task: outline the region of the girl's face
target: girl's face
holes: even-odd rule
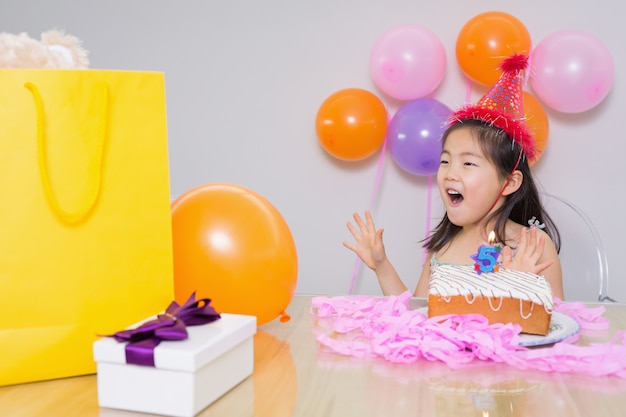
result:
[[[438,188],[449,219],[454,224],[462,227],[479,225],[488,213],[497,199],[505,183],[505,179],[499,177],[496,168],[492,162],[486,158],[478,141],[473,137],[469,128],[461,128],[453,131],[448,136],[441,154],[441,160],[437,175]],[[502,204],[502,199],[499,199],[498,206]]]

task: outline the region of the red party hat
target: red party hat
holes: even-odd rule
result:
[[[456,111],[450,118],[450,125],[461,123],[465,120],[472,119],[479,120],[504,130],[514,141],[520,145],[527,158],[532,161],[536,156],[535,138],[526,125],[523,107],[523,92],[522,88],[523,74],[528,65],[528,58],[521,54],[515,54],[505,59],[501,64],[502,75],[496,84],[474,105],[466,106]]]

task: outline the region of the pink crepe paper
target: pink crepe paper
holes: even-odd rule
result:
[[[361,296],[313,297],[311,311],[315,318],[314,331],[317,340],[324,349],[343,355],[360,358],[367,357],[380,357],[390,362],[409,364],[421,360],[445,362],[450,368],[460,368],[477,360],[504,363],[519,369],[534,369],[550,372],[567,372],[598,376],[615,376],[626,379],[626,331],[617,332],[612,341],[581,346],[571,344],[579,338],[573,337],[550,346],[530,349],[519,345],[520,326],[512,324],[489,324],[486,318],[480,315],[447,315],[429,319],[422,311],[409,309],[409,300],[413,295],[408,291],[398,296],[381,297]],[[555,310],[573,318],[580,324],[581,329],[606,330],[609,326],[608,320],[602,316],[605,307],[588,308],[581,303],[564,303],[556,299]]]

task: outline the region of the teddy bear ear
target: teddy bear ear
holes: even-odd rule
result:
[[[52,30],[41,33],[41,42],[60,59],[60,63],[67,68],[87,68],[89,64],[89,61],[87,57],[88,53],[81,45],[82,42],[76,37],[57,30]]]

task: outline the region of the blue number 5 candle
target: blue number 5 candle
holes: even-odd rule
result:
[[[497,260],[502,249],[500,245],[494,245],[495,237],[495,233],[491,231],[488,237],[488,244],[480,245],[477,253],[470,257],[475,261],[474,268],[479,275],[484,272],[497,272],[498,270]]]

